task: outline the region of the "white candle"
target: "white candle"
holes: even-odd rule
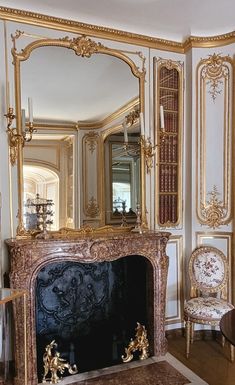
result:
[[[23,133],[25,130],[25,109],[22,109],[21,111],[21,115],[22,129]]]
[[[29,122],[32,123],[33,121],[33,104],[32,99],[30,96],[28,99],[28,108],[29,118]]]
[[[12,83],[11,92],[10,91],[10,84],[11,83],[7,82],[7,103],[9,103],[9,107],[13,107],[14,93],[14,86]]]
[[[165,127],[164,122],[164,114],[163,105],[160,105],[160,127],[163,131]]]
[[[123,122],[122,127],[123,125],[124,135],[124,142],[127,143],[128,143],[128,137],[127,130],[127,126],[125,122]]]
[[[141,111],[139,115],[140,117],[140,122],[141,130],[141,134],[144,134],[144,130],[145,132],[144,127],[144,119],[143,114]]]
[[[12,88],[12,92],[10,94],[10,106],[13,107],[14,106],[15,94],[14,83],[12,83],[12,87],[10,88]]]

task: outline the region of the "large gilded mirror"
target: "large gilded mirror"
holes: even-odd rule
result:
[[[141,54],[136,52],[130,53],[108,48],[84,36],[76,38],[50,39],[39,39],[27,45],[20,51],[13,49],[15,76],[15,92],[17,143],[10,139],[11,161],[17,163],[18,171],[18,200],[19,206],[17,235],[24,235],[35,227],[36,215],[29,203],[38,199],[51,201],[52,220],[48,221],[50,230],[65,228],[77,229],[84,226],[99,227],[109,224],[123,225],[123,213],[128,214],[125,222],[134,224],[136,205],[141,205],[143,221],[145,221],[144,157],[141,150],[140,136],[145,134],[140,124],[139,114],[143,112],[144,98],[144,59]],[[118,209],[118,199],[122,200],[120,215],[114,216]],[[135,119],[129,120],[134,113]],[[128,192],[123,191],[128,187]]]

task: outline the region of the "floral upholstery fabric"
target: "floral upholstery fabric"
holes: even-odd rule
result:
[[[228,303],[224,300],[212,297],[198,297],[196,298],[190,299],[190,300],[186,302],[184,310],[186,315],[187,315],[193,318],[201,320],[218,320],[219,321],[224,314],[233,309],[233,305]]]
[[[201,287],[208,288],[215,288],[221,284],[225,276],[225,269],[223,259],[217,254],[212,251],[208,251],[197,255],[198,256],[194,259],[193,268],[193,272],[194,278]]]

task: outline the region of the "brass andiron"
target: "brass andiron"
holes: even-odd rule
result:
[[[71,366],[70,364],[66,362],[66,360],[60,357],[60,353],[56,351],[55,351],[53,355],[53,349],[56,349],[57,345],[57,344],[54,339],[51,343],[46,346],[44,355],[43,356],[44,370],[44,374],[43,378],[42,383],[46,383],[47,381],[51,384],[57,384],[60,380],[60,378],[57,373],[58,372],[61,374],[65,373],[64,372],[66,368],[70,374],[75,374],[78,372],[77,367],[75,364]],[[47,378],[47,376],[50,371],[51,373],[51,378]]]
[[[126,356],[122,355],[122,359],[125,363],[129,362],[133,359],[133,355],[132,353],[138,350],[142,352],[139,358],[141,360],[147,359],[149,357],[148,346],[149,348],[149,343],[147,337],[147,332],[144,325],[141,325],[138,321],[136,330],[135,339],[131,339],[131,340],[127,348],[125,348],[125,352]]]

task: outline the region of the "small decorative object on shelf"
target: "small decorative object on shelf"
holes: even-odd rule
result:
[[[122,199],[120,197],[116,198],[113,202],[113,213],[116,215],[122,215],[122,212],[125,216],[126,210],[126,201]]]
[[[40,232],[40,236],[42,237],[46,237],[47,231],[47,226],[52,224],[53,222],[52,218],[53,214],[53,212],[51,209],[52,205],[54,204],[52,200],[48,199],[40,198],[40,194],[36,194],[36,198],[34,199],[27,199],[26,204],[25,202],[25,207],[28,211],[27,210],[25,214],[26,220],[26,229],[31,230],[35,229],[35,230]]]
[[[139,203],[136,207],[136,217],[137,215],[136,223],[135,227],[130,231],[134,232],[137,232],[141,234],[143,233],[142,223],[141,214],[141,209]]]
[[[78,372],[77,367],[74,363],[74,365],[70,365],[66,360],[60,357],[60,353],[55,350],[57,348],[57,344],[54,339],[51,343],[46,346],[44,355],[43,356],[44,370],[44,374],[43,378],[42,383],[50,382],[50,384],[57,384],[60,380],[60,378],[57,373],[58,372],[61,374],[65,373],[64,372],[66,368],[70,374],[75,374]],[[51,377],[47,379],[47,376],[49,372],[51,373]]]
[[[122,355],[122,359],[124,363],[129,362],[133,359],[133,353],[138,350],[142,353],[141,354],[139,358],[141,360],[147,359],[149,357],[148,346],[149,348],[149,343],[147,337],[147,332],[144,325],[141,325],[138,321],[136,330],[135,339],[131,339],[131,340],[127,348],[125,348],[125,352],[126,356]]]

